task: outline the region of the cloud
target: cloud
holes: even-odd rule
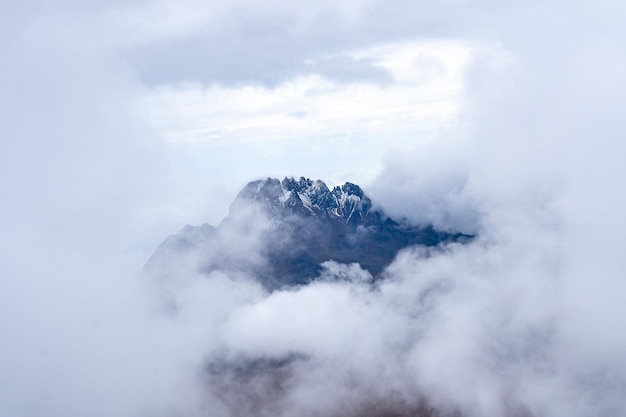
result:
[[[361,82],[383,84],[391,82],[389,74],[373,62],[366,60],[357,60],[345,54],[327,55],[320,53],[308,53],[297,46],[286,45],[276,46],[265,45],[256,37],[224,41],[218,37],[200,41],[169,44],[162,46],[163,50],[152,48],[134,53],[128,57],[133,64],[140,68],[143,81],[152,86],[175,84],[182,82],[196,82],[205,85],[219,84],[227,86],[260,85],[272,88],[292,79],[308,75],[319,75],[334,81],[345,83],[354,83]],[[269,49],[282,51],[283,57],[276,57]],[[162,59],[167,56],[167,60]]]
[[[368,25],[379,18],[375,14],[381,6],[378,2],[364,1],[355,1],[340,4],[321,2],[315,4],[270,2],[252,7],[239,2],[215,3],[212,12],[198,13],[204,26],[179,37],[175,42],[163,43],[145,43],[128,51],[128,56],[148,83],[173,84],[184,82],[198,82],[207,85],[263,84],[267,86],[275,86],[298,76],[311,73],[342,81],[354,82],[356,77],[368,81],[385,81],[387,77],[380,69],[365,62],[354,62],[346,55],[347,51],[371,45],[372,34]],[[388,27],[383,30],[378,27],[374,37],[378,42],[406,40],[406,36],[391,35]],[[192,3],[182,3],[176,7],[178,12],[185,13],[198,8]],[[323,65],[310,65],[311,61],[322,61]],[[402,15],[393,13],[396,20]]]
[[[390,209],[417,221],[475,228],[480,237],[473,244],[431,253],[407,251],[389,268],[387,280],[375,291],[345,283],[325,283],[272,295],[258,303],[238,310],[224,326],[225,343],[231,350],[279,356],[302,350],[316,366],[300,375],[301,367],[294,365],[296,380],[285,395],[331,415],[341,409],[341,398],[367,402],[381,373],[369,373],[370,369],[390,371],[401,399],[425,397],[442,412],[460,410],[466,415],[619,415],[623,408],[624,364],[624,339],[615,320],[625,312],[620,300],[623,238],[621,234],[623,202],[616,185],[624,174],[620,160],[622,125],[616,110],[623,99],[623,64],[619,50],[620,31],[614,34],[586,19],[591,31],[579,31],[579,17],[605,12],[582,4],[563,12],[560,3],[524,6],[491,27],[511,58],[504,64],[479,56],[469,74],[470,98],[462,132],[442,133],[438,142],[400,155],[392,153],[374,189]],[[328,405],[305,402],[319,395],[317,373],[332,381],[340,394]],[[539,29],[528,39],[527,21],[537,22]],[[350,374],[359,382],[350,392]],[[555,20],[545,17],[562,10]],[[388,391],[381,398],[395,398]]]
[[[626,342],[610,323],[624,311],[613,295],[624,287],[619,280],[624,263],[613,252],[624,243],[615,231],[621,229],[623,200],[615,191],[614,182],[625,174],[614,154],[621,151],[621,124],[614,112],[624,97],[622,87],[623,63],[615,43],[622,35],[610,22],[608,31],[583,17],[605,12],[606,2],[597,8],[578,5],[566,11],[556,2],[522,9],[510,18],[525,16],[538,23],[533,33],[507,19],[495,26],[513,58],[502,71],[479,59],[469,77],[471,125],[458,148],[459,138],[441,137],[441,143],[430,148],[418,147],[411,153],[392,156],[375,186],[392,211],[423,222],[478,224],[478,234],[489,242],[482,253],[472,253],[471,258],[456,255],[440,261],[452,277],[463,277],[438,306],[440,318],[414,352],[420,381],[429,381],[436,396],[444,392],[480,415],[502,415],[502,399],[522,405],[536,415],[618,415],[623,405],[616,392],[623,392],[622,358],[617,354]],[[588,30],[581,30],[579,17],[588,23]],[[556,19],[546,18],[557,10]],[[415,205],[424,208],[415,215]]]
[[[127,253],[139,236],[151,235],[139,215],[159,199],[167,158],[146,139],[151,137],[132,104],[144,88],[120,49],[201,32],[209,16],[223,16],[208,7],[191,16],[195,3],[184,3],[187,13],[172,14],[169,3],[140,4],[137,9],[73,10],[71,2],[52,12],[40,5],[36,19],[19,10],[20,22],[2,26],[11,33],[1,67],[0,103],[1,169],[0,315],[0,415],[230,415],[234,403],[259,415],[372,415],[434,407],[443,414],[461,410],[466,416],[618,416],[624,408],[626,338],[621,330],[624,257],[622,177],[624,77],[622,6],[609,1],[598,4],[526,3],[510,6],[481,3],[466,15],[473,23],[455,29],[500,42],[510,60],[477,55],[467,77],[468,99],[458,131],[441,132],[436,143],[391,151],[372,191],[390,211],[417,221],[452,227],[474,227],[480,236],[471,244],[430,251],[409,249],[400,255],[377,286],[363,283],[364,272],[355,266],[326,264],[325,279],[312,285],[268,293],[255,284],[219,270],[206,278],[180,270],[181,284],[170,294],[178,309],[163,311],[155,284],[135,277],[137,262]],[[440,10],[452,16],[435,33],[449,33],[468,2],[445,3],[422,15],[405,2],[390,5],[351,3],[338,14],[353,39],[342,40],[340,29],[330,30],[327,39],[341,39],[336,49],[319,42],[290,62],[300,63],[303,57],[338,56],[340,73],[354,61],[342,61],[346,51],[367,50],[372,27],[382,31],[374,47],[388,46],[389,39],[431,30],[427,26],[407,31],[416,22],[439,22]],[[296,28],[306,33],[322,10],[276,5],[273,9],[300,16]],[[416,80],[440,75],[436,60],[417,58]],[[277,372],[246,374],[235,366],[265,359]],[[140,19],[146,9],[171,18],[161,27]],[[403,73],[391,60],[377,60],[394,78]],[[221,363],[230,379],[216,380],[209,370]],[[234,253],[243,249],[237,239],[221,242]],[[284,34],[263,34],[261,46]],[[267,73],[274,77],[286,69],[269,65]],[[483,7],[496,7],[494,12],[481,17]],[[174,70],[162,79],[180,79]],[[256,251],[253,238],[245,254]],[[403,19],[366,18],[403,15]]]
[[[3,40],[5,54],[0,69],[0,113],[4,114],[0,130],[0,192],[3,203],[0,212],[0,228],[4,231],[0,245],[0,333],[3,341],[0,351],[0,365],[4,371],[0,377],[0,414],[16,416],[43,415],[140,415],[149,407],[177,408],[183,403],[171,402],[168,392],[178,392],[183,399],[193,397],[193,385],[183,376],[194,369],[192,344],[175,343],[188,337],[187,331],[154,318],[149,292],[136,277],[136,244],[149,235],[138,213],[156,197],[162,172],[160,151],[150,142],[152,134],[136,117],[131,102],[138,86],[125,63],[93,41],[90,34],[62,24],[62,17],[37,4],[35,15],[26,17],[23,25],[8,25],[15,30]],[[177,362],[165,358],[178,349]],[[157,403],[149,398],[163,398]],[[2,22],[11,18],[3,14]]]
[[[380,157],[389,146],[402,147],[418,142],[427,143],[433,140],[437,129],[451,125],[460,111],[462,96],[462,74],[471,57],[474,45],[440,41],[416,41],[396,44],[378,44],[366,49],[350,51],[349,60],[373,62],[392,77],[392,82],[384,85],[367,83],[358,78],[352,83],[343,83],[320,76],[298,74],[294,79],[271,88],[253,85],[235,87],[229,86],[190,84],[163,86],[147,91],[136,104],[145,120],[166,140],[170,158],[176,160],[176,175],[187,177],[182,186],[188,188],[203,178],[227,178],[233,197],[237,187],[252,179],[269,176],[304,175],[337,183],[348,181],[367,183],[379,172]],[[206,221],[196,214],[196,223]]]

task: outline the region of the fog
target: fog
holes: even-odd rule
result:
[[[438,25],[437,35],[491,42],[507,53],[496,56],[477,51],[465,79],[466,99],[457,126],[440,131],[435,142],[410,148],[391,148],[384,157],[382,171],[364,190],[394,217],[477,234],[473,243],[434,249],[406,248],[375,285],[360,266],[327,263],[320,280],[307,286],[269,292],[246,276],[219,269],[205,276],[184,265],[168,271],[175,281],[163,282],[141,272],[146,242],[155,242],[175,221],[147,215],[179,195],[166,151],[136,113],[133,100],[146,87],[139,64],[126,56],[133,48],[171,36],[184,38],[186,13],[157,29],[110,4],[102,9],[65,3],[55,8],[38,3],[33,15],[17,7],[3,18],[6,48],[0,70],[0,196],[0,337],[0,414],[8,416],[296,416],[411,415],[433,408],[440,415],[487,416],[622,416],[626,407],[626,338],[619,321],[624,315],[624,198],[619,184],[625,176],[622,107],[626,98],[623,5],[613,1],[568,3],[557,1],[506,6],[461,2],[409,10]],[[399,23],[396,29],[381,30],[361,1],[336,12],[359,35],[378,26],[381,40],[422,36],[427,24],[412,32],[405,5],[383,15]],[[263,225],[246,218],[233,225],[220,241],[220,252],[261,264],[259,238]],[[281,69],[257,60],[261,82],[280,83],[280,74],[300,71],[297,64]],[[319,32],[306,18],[322,11],[305,9],[297,17],[308,40]],[[246,82],[254,73],[206,74],[227,83]],[[291,16],[292,11],[269,4],[268,15]],[[157,12],[166,5],[157,1],[136,12]],[[458,17],[460,7],[467,12],[467,23]],[[328,50],[322,41],[310,50]]]

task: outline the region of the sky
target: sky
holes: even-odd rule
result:
[[[624,317],[624,198],[620,184],[626,176],[623,107],[626,101],[626,31],[623,27],[624,6],[615,0],[498,2],[485,0],[403,1],[348,0],[340,2],[148,1],[33,1],[9,4],[0,18],[3,57],[0,64],[0,349],[0,414],[9,416],[144,415],[230,416],[213,385],[198,382],[198,367],[207,360],[227,360],[229,355],[283,357],[296,351],[310,358],[304,369],[294,369],[294,388],[260,414],[275,415],[339,415],[345,403],[367,404],[367,399],[410,401],[423,397],[443,411],[463,410],[467,416],[620,416],[626,407],[626,338],[619,318]],[[407,249],[388,269],[388,279],[375,293],[359,283],[364,271],[354,267],[328,264],[326,275],[350,279],[268,294],[256,285],[218,272],[208,279],[180,270],[167,292],[140,274],[142,264],[161,241],[187,224],[220,223],[237,191],[251,179],[303,175],[333,184],[356,182],[393,217],[479,235],[476,243],[431,254]],[[223,245],[246,256],[258,256],[254,232],[244,251],[237,244],[243,233],[235,229]],[[164,313],[163,305],[176,305],[176,313]]]

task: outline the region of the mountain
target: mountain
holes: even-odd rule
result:
[[[216,228],[207,224],[199,226],[185,226],[178,234],[168,237],[147,262],[145,270],[164,276],[184,270],[208,274],[217,270],[237,275],[252,276],[270,290],[287,286],[305,284],[317,278],[323,270],[323,262],[330,261],[347,264],[357,263],[377,280],[401,249],[412,245],[433,246],[471,239],[469,235],[439,231],[430,226],[415,226],[398,223],[385,214],[383,210],[372,202],[358,185],[349,183],[329,189],[322,180],[286,178],[282,180],[271,178],[250,182],[239,193],[230,208],[229,216]]]

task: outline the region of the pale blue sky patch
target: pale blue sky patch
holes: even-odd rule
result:
[[[226,86],[189,83],[152,87],[138,101],[139,110],[174,154],[203,154],[206,161],[197,172],[207,178],[228,178],[229,185],[239,178],[240,183],[264,175],[308,175],[326,179],[370,181],[378,171],[382,156],[391,148],[412,146],[434,140],[438,131],[452,127],[463,100],[463,86],[465,70],[471,61],[473,47],[468,43],[445,41],[418,41],[379,45],[351,52],[354,62],[371,61],[390,75],[391,82],[384,84],[361,82],[358,78],[349,84],[317,75],[303,75],[272,87],[259,85]]]

